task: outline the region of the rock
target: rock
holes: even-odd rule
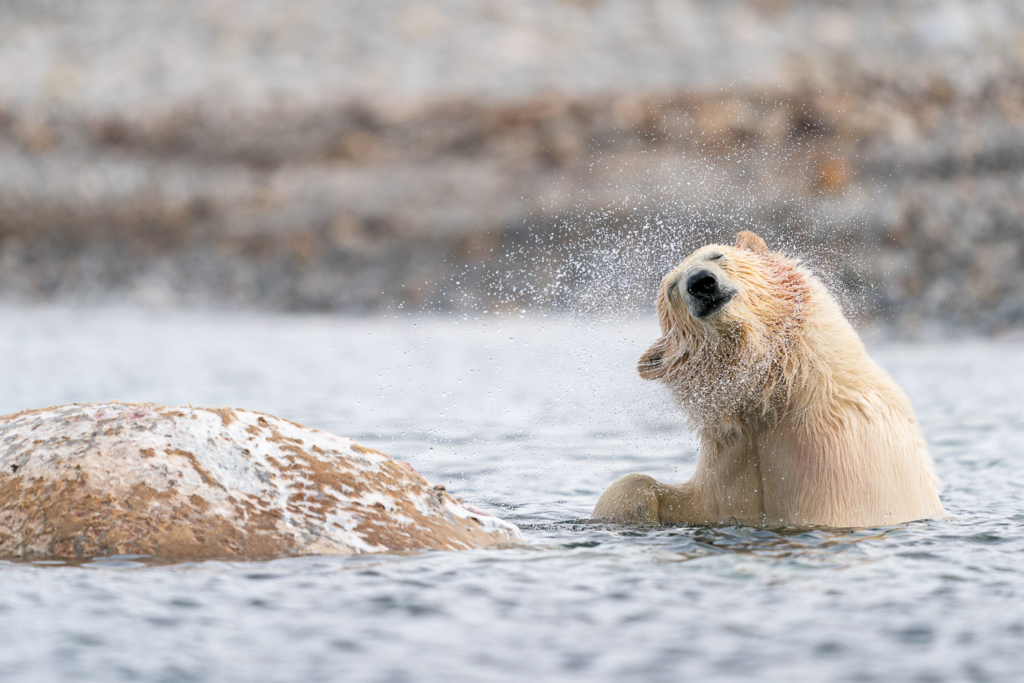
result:
[[[138,404],[74,404],[0,417],[0,558],[88,557],[121,554],[139,554],[174,560],[213,558],[251,559],[310,554],[350,554],[431,549],[454,550],[495,546],[523,540],[517,527],[464,504],[438,486],[433,486],[408,465],[350,440],[265,414],[231,408],[209,409]]]

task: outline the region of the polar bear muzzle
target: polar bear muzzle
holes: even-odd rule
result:
[[[732,299],[735,294],[733,290],[725,286],[710,270],[701,269],[686,277],[686,300],[689,311],[696,319],[704,318],[719,310]]]

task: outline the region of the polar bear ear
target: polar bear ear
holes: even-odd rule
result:
[[[741,231],[738,235],[735,243],[736,248],[744,249],[756,253],[767,253],[769,250],[764,240],[754,233],[749,231]]]
[[[637,370],[641,377],[646,380],[653,380],[662,378],[668,372],[669,362],[665,357],[668,351],[668,342],[665,337],[661,337],[642,355],[638,363]]]

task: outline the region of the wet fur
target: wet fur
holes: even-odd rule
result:
[[[642,475],[630,475],[614,483],[596,503],[594,518],[622,522],[711,524],[733,522],[766,527],[795,526],[864,527],[894,524],[944,515],[936,490],[937,482],[909,400],[891,377],[869,358],[860,339],[822,283],[796,261],[771,250],[754,233],[740,233],[735,246],[714,245],[698,250],[664,278],[657,299],[662,336],[642,355],[637,368],[643,378],[665,382],[697,432],[701,443],[697,469],[690,481],[672,487]],[[736,289],[736,295],[721,310],[705,318],[693,318],[687,307],[682,281],[697,267],[712,269],[718,279]],[[707,259],[720,252],[722,259]]]

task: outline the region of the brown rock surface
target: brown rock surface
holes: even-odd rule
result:
[[[304,554],[347,554],[431,549],[456,550],[514,543],[522,539],[516,527],[459,502],[440,486],[433,486],[408,465],[354,442],[268,415],[237,409],[176,408],[146,404],[79,404],[24,412],[0,418],[0,558],[87,557],[120,554],[139,554],[174,560],[213,558],[251,559]]]

